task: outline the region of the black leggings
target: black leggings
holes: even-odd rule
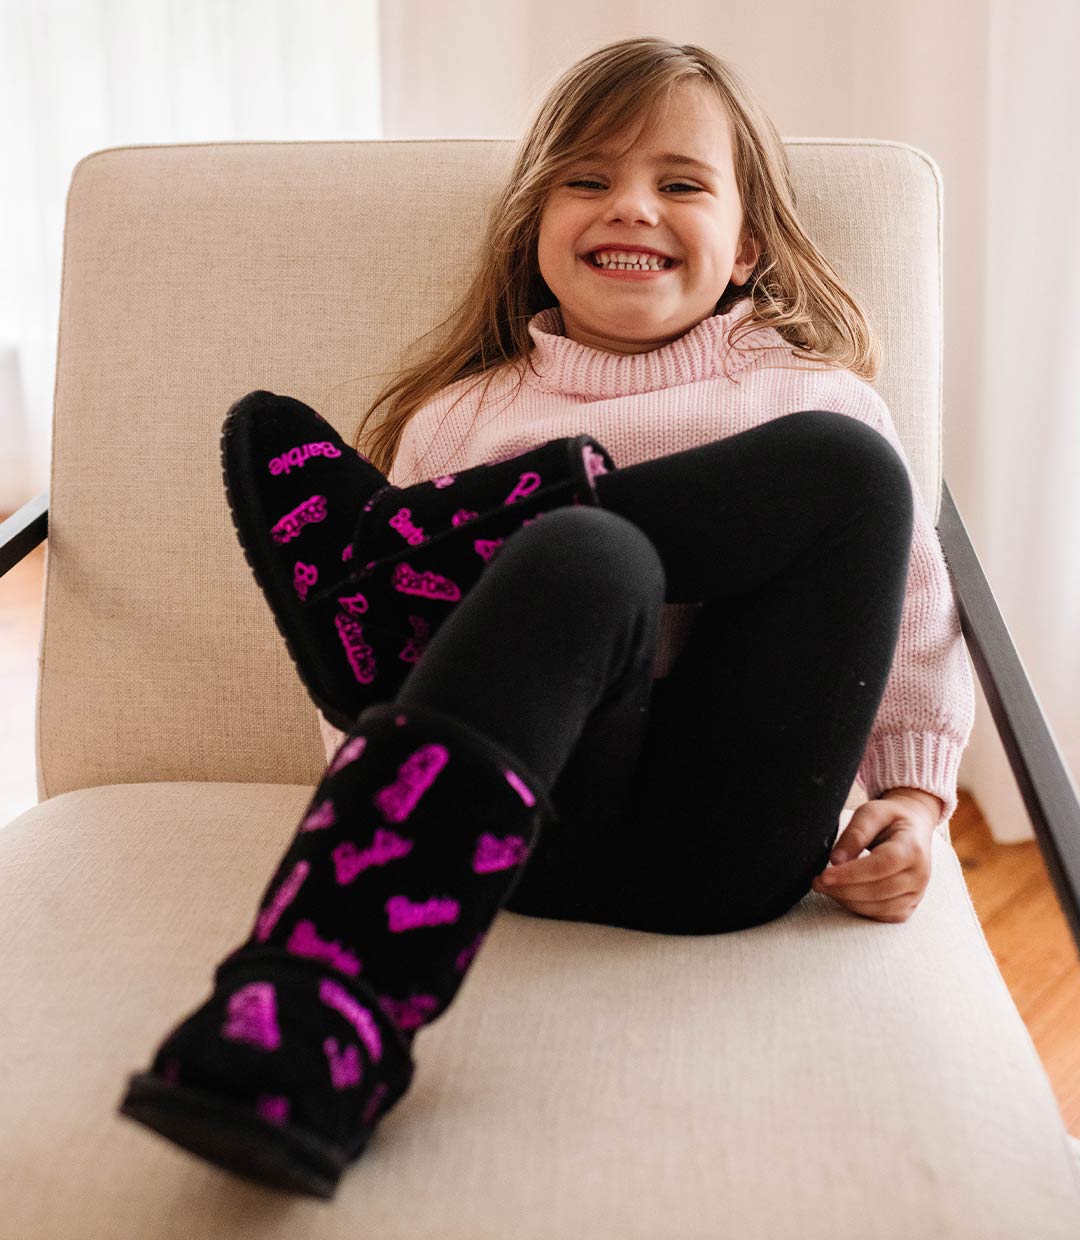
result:
[[[883,435],[848,415],[801,410],[727,438],[599,476],[598,507],[569,507],[548,512],[513,534],[435,636],[401,687],[396,700],[440,706],[496,738],[546,780],[560,818],[543,829],[505,907],[518,913],[668,933],[702,934],[737,930],[774,920],[803,898],[825,865],[891,669],[907,580],[913,521],[912,488],[903,462]],[[651,679],[662,603],[703,602],[687,644],[666,678]]]

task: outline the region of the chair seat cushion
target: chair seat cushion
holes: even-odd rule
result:
[[[333,1203],[287,1196],[229,1175],[116,1114],[124,1083],[176,1020],[208,995],[214,965],[249,934],[258,900],[311,795],[301,785],[177,783],[108,785],[47,799],[0,831],[3,1228],[18,1240],[152,1240],[175,1235],[438,1240],[710,1238],[830,1240],[927,1236],[1055,1240],[1080,1233],[1080,1176],[1048,1079],[982,934],[954,851],[935,832],[933,881],[910,920],[892,925],[857,917],[816,892],[772,924],[720,936],[667,936],[500,912],[453,1006],[417,1038],[415,1083],[344,1177]]]

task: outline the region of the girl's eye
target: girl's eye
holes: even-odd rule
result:
[[[669,189],[684,189],[693,192],[700,192],[699,187],[693,186],[686,183],[673,183],[665,187]],[[577,181],[568,183],[568,187],[586,186],[591,186],[599,188],[604,188],[598,182],[592,181]]]

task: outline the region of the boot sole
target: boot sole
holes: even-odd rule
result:
[[[362,1153],[375,1128],[363,1129],[351,1153],[294,1128],[273,1126],[237,1103],[187,1086],[170,1084],[146,1072],[131,1075],[119,1112],[153,1130],[179,1146],[228,1170],[262,1184],[327,1199],[333,1198],[344,1169]]]
[[[291,584],[283,580],[280,566],[261,550],[267,531],[250,518],[251,512],[257,512],[261,521],[265,519],[262,498],[252,483],[254,471],[248,432],[257,413],[274,394],[259,390],[249,394],[233,404],[227,412],[220,441],[221,468],[231,519],[245,558],[268,605],[279,633],[310,697],[329,722],[339,730],[348,731],[355,718],[343,712],[333,689],[337,679],[332,669],[323,666],[320,658],[306,650],[301,639],[300,609],[291,595]],[[344,443],[324,419],[319,418],[336,438]],[[288,617],[295,615],[298,621],[295,628]],[[317,413],[305,406],[317,418]]]

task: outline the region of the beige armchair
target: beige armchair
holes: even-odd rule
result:
[[[242,1237],[521,1240],[891,1240],[899,1237],[1050,1240],[1080,1235],[1080,1169],[1042,1065],[984,939],[945,825],[934,838],[933,879],[918,911],[902,925],[856,917],[815,892],[774,923],[723,936],[668,936],[501,912],[453,1007],[417,1039],[417,1078],[330,1202],[280,1193],[222,1171],[116,1114],[126,1080],[177,1018],[207,997],[215,964],[248,934],[258,898],[325,766],[317,719],[235,538],[222,487],[217,438],[228,405],[259,387],[309,402],[350,439],[371,396],[461,295],[489,203],[514,151],[505,140],[220,143],[95,151],[75,168],[67,208],[50,490],[0,527],[0,572],[48,534],[36,728],[39,804],[0,830],[0,1234],[7,1240],[93,1240]],[[802,219],[828,258],[870,310],[886,359],[879,381],[948,557],[965,634],[1067,915],[1080,943],[1080,812],[942,478],[942,181],[932,158],[889,141],[788,141]]]

